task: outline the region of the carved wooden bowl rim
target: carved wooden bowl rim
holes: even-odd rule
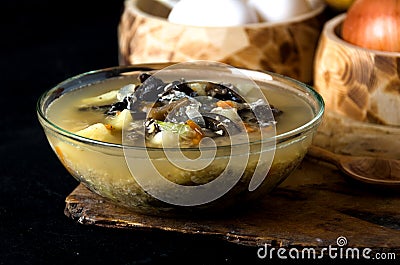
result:
[[[274,22],[267,22],[251,23],[240,26],[235,26],[213,27],[201,27],[204,28],[208,28],[212,29],[217,28],[243,28],[256,27],[254,28],[263,27],[261,28],[280,26],[293,24],[306,21],[319,15],[325,10],[326,6],[325,2],[320,0],[309,0],[312,6],[312,11],[299,15],[287,20]],[[125,8],[130,12],[138,16],[144,17],[173,25],[177,25],[179,24],[170,23],[165,17],[153,15],[146,12],[139,8],[136,4],[140,1],[155,1],[153,0],[125,0]],[[195,28],[199,26],[182,25],[180,26],[193,27]]]

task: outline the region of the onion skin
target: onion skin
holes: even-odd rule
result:
[[[346,41],[355,45],[369,49],[392,52],[400,52],[400,0],[356,0],[347,12],[347,14],[342,26],[342,38]]]

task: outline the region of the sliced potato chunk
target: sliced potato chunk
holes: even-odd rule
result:
[[[119,112],[116,116],[107,118],[107,123],[113,127],[114,129],[122,131],[121,130],[123,129],[124,125],[124,123],[128,124],[128,123],[132,122],[132,117],[129,110],[127,109],[122,110],[124,111]]]
[[[102,123],[97,123],[88,127],[77,132],[76,134],[80,136],[100,141],[107,142],[115,143],[119,143],[121,142],[120,135],[121,134],[115,133],[113,128]]]
[[[84,105],[90,105],[88,106],[95,105],[105,105],[115,103],[117,100],[117,96],[118,90],[113,90],[106,93],[93,97],[85,98],[81,100],[81,103]]]

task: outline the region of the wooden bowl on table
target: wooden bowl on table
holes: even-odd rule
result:
[[[220,27],[198,27],[171,23],[167,19],[170,9],[158,1],[154,0],[126,0],[123,13],[120,21],[118,34],[120,55],[120,65],[126,65],[140,63],[163,62],[180,62],[194,60],[211,60],[226,63],[236,67],[258,70],[266,70],[285,75],[306,83],[312,83],[314,54],[323,25],[323,12],[325,8],[324,2],[320,0],[309,0],[312,10],[306,13],[281,22],[267,22],[247,24],[242,26]]]
[[[320,128],[319,135],[316,139],[317,144],[337,152],[355,155],[375,155],[400,158],[400,144],[398,140],[400,136],[400,52],[388,52],[366,49],[349,43],[341,38],[341,26],[347,14],[341,14],[327,21],[322,32],[315,57],[314,72],[314,87],[323,97],[326,104],[325,120]]]

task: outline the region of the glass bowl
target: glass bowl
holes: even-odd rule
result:
[[[274,73],[232,68],[216,64],[179,64],[177,68],[170,64],[163,63],[113,67],[89,72],[68,79],[45,92],[39,99],[37,105],[37,115],[51,146],[58,158],[71,175],[90,190],[118,205],[136,212],[155,215],[176,215],[192,213],[210,212],[219,213],[223,210],[237,209],[250,203],[256,203],[264,195],[270,192],[291,174],[302,161],[321,121],[324,110],[324,102],[320,95],[309,86],[290,78]],[[159,73],[166,72],[172,76],[170,82],[182,78],[201,79],[206,81],[245,84],[244,88],[250,95],[255,90],[261,88],[262,94],[271,105],[283,111],[282,118],[278,118],[268,125],[268,130],[257,139],[247,138],[243,141],[232,140],[223,144],[217,143],[196,147],[150,147],[129,142],[129,130],[123,130],[121,142],[94,139],[67,126],[71,119],[66,113],[75,107],[69,95],[87,95],[85,91],[95,88],[97,95],[111,89],[120,88],[133,83],[138,83],[138,76],[147,71],[155,76]],[[75,118],[79,128],[86,118],[79,116]],[[56,111],[55,106],[63,100],[65,104]],[[291,99],[298,103],[290,105]],[[297,123],[291,122],[298,119],[302,120]],[[308,114],[303,116],[302,109]]]

